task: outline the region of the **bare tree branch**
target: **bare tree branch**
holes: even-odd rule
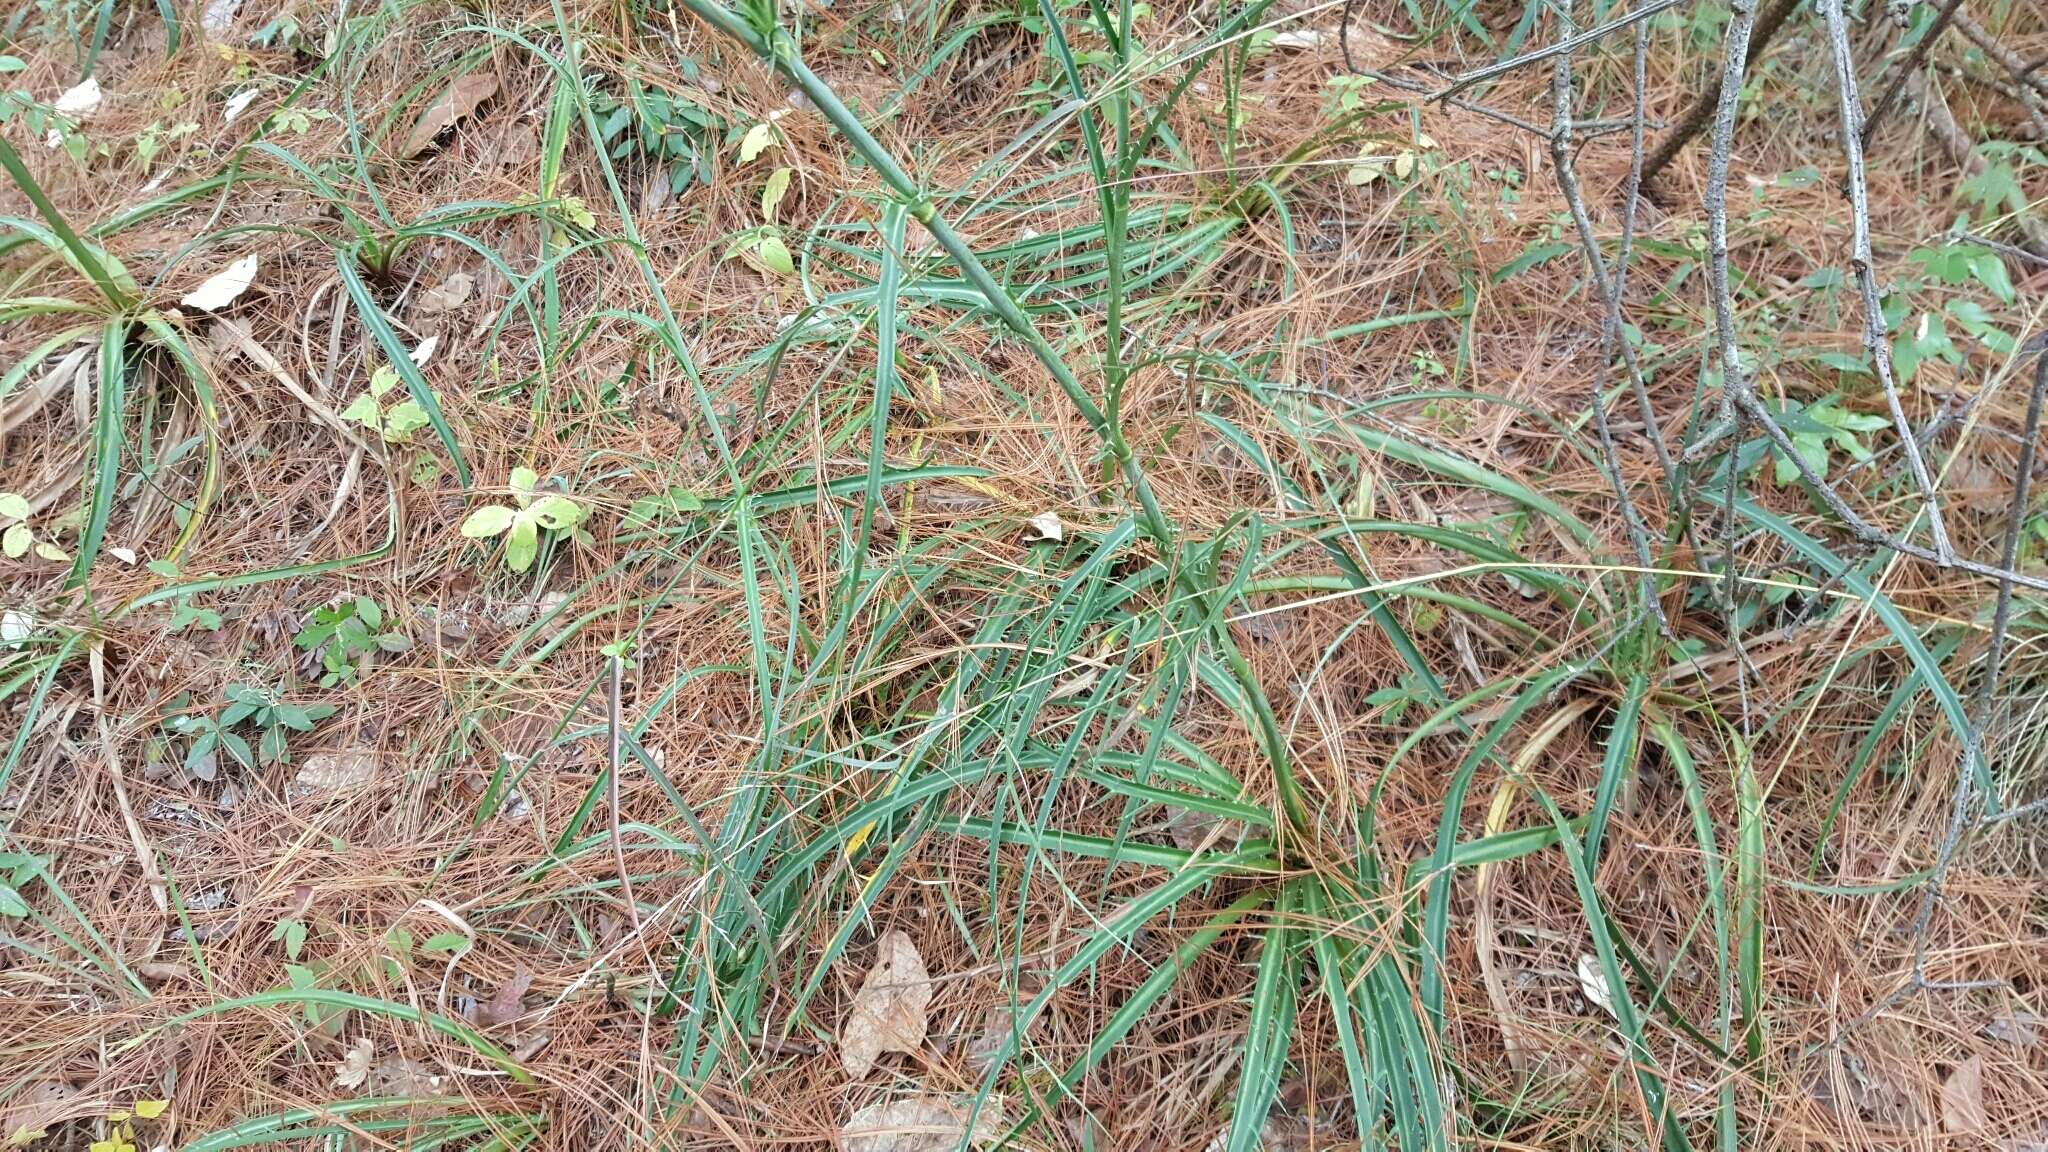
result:
[[[1887,330],[1875,277],[1870,236],[1868,187],[1863,150],[1864,133],[1859,130],[1860,98],[1841,0],[1819,0],[1817,6],[1825,23],[1833,53],[1842,125],[1841,137],[1848,168],[1847,189],[1852,215],[1852,265],[1860,287],[1864,314],[1863,341],[1883,389],[1911,471],[1925,506],[1937,562],[1946,566],[1954,556],[1942,517],[1935,487],[1902,404],[1894,377]],[[1947,11],[1952,13],[1956,0],[1952,0]]]

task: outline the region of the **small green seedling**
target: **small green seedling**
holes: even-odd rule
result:
[[[384,406],[384,398],[398,387],[401,381],[395,370],[388,366],[380,366],[372,372],[366,391],[358,395],[340,414],[343,419],[358,422],[378,435],[387,444],[410,444],[414,432],[429,425],[431,420],[422,406],[409,397],[399,400],[388,407]]]
[[[540,479],[531,468],[517,467],[511,472],[510,483],[516,506],[494,505],[478,509],[467,517],[459,529],[465,538],[483,540],[505,535],[505,562],[514,573],[523,573],[530,569],[537,556],[540,530],[571,531],[586,519],[587,511],[570,497],[558,494],[537,495],[534,490]]]
[[[259,685],[236,683],[225,688],[226,707],[212,713],[183,711],[191,706],[189,694],[181,694],[172,701],[165,727],[175,734],[189,739],[184,764],[187,773],[205,781],[215,778],[217,755],[223,752],[244,767],[291,763],[286,743],[291,732],[310,733],[317,722],[332,715],[337,709],[330,704],[288,705],[275,693]],[[255,750],[237,729],[256,728],[258,735]]]
[[[45,540],[37,540],[26,521],[33,510],[25,497],[11,492],[0,492],[0,524],[6,525],[0,532],[0,553],[9,559],[19,559],[31,551],[40,559],[55,562],[68,562],[70,558],[63,550]]]
[[[306,624],[294,636],[294,646],[318,657],[324,672],[318,682],[323,688],[354,682],[369,657],[375,654],[405,652],[411,647],[411,640],[401,631],[386,628],[383,610],[371,598],[357,595],[342,597],[315,610]]]

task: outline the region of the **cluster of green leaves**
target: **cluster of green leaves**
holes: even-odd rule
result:
[[[352,594],[315,609],[303,627],[294,636],[295,647],[317,656],[324,671],[318,682],[323,688],[354,682],[367,661],[378,653],[401,653],[411,649],[411,640],[401,629],[386,627],[383,609],[370,597]]]
[[[318,722],[336,713],[336,706],[324,703],[301,705],[286,702],[280,693],[263,685],[240,682],[227,685],[222,706],[214,710],[196,709],[189,693],[182,693],[171,701],[162,726],[172,735],[186,741],[183,765],[188,773],[202,780],[213,780],[217,774],[217,757],[224,755],[244,768],[291,763],[287,742],[292,733],[312,733]],[[256,741],[253,749],[246,733],[254,733]]]
[[[509,480],[514,501],[512,505],[488,505],[473,512],[464,520],[459,532],[466,538],[484,540],[504,535],[506,541],[504,553],[507,566],[515,573],[523,573],[531,568],[538,554],[541,531],[580,533],[580,526],[587,517],[587,509],[566,494],[536,492],[539,477],[532,469],[522,466],[513,469]]]
[[[679,92],[669,92],[628,79],[623,96],[598,95],[592,100],[603,144],[614,161],[634,157],[665,166],[670,191],[678,195],[695,183],[709,185],[713,181],[718,150],[730,142],[731,127],[719,113]],[[685,80],[693,84],[700,82],[696,59],[685,55],[680,61]]]
[[[52,542],[37,538],[27,522],[31,514],[31,506],[25,497],[13,492],[0,492],[0,526],[0,554],[9,559],[20,559],[32,551],[40,559],[59,563],[69,561],[69,555]]]
[[[344,419],[359,423],[388,444],[410,444],[414,432],[430,426],[432,420],[426,408],[408,395],[386,404],[387,397],[400,387],[402,380],[397,371],[386,365],[379,365],[372,373],[366,388],[339,415]]]
[[[27,885],[43,873],[48,864],[44,858],[18,851],[0,852],[0,918],[17,918],[27,916],[31,910],[22,894]]]

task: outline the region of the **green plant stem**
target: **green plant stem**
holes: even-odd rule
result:
[[[937,241],[1006,327],[1028,344],[1102,442],[1138,504],[1140,528],[1171,561],[1177,548],[1177,534],[1117,423],[1096,402],[1048,340],[994,278],[962,236],[944,219],[910,176],[821,78],[804,65],[795,42],[779,26],[764,35],[715,0],[682,0],[690,11],[779,69],[837,129]],[[1231,674],[1243,688],[1258,725],[1260,738],[1275,771],[1279,794],[1289,823],[1305,834],[1310,826],[1306,801],[1292,770],[1286,742],[1268,701],[1243,657],[1220,629],[1216,640]],[[1191,594],[1205,596],[1211,592],[1186,565],[1176,564],[1176,577]]]
[[[0,165],[48,224],[82,271],[88,276],[114,309],[125,312],[136,304],[135,298],[120,286],[52,204],[24,165],[18,153],[4,137],[0,137]]]

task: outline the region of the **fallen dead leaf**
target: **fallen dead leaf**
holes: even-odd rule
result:
[[[157,961],[146,961],[134,965],[135,972],[146,981],[161,983],[176,981],[188,981],[191,977],[191,970],[183,965]]]
[[[456,78],[442,94],[423,112],[406,138],[400,151],[401,157],[412,158],[426,150],[442,132],[473,113],[483,102],[496,94],[499,88],[498,78],[491,72],[471,72]]]
[[[370,1037],[358,1037],[339,1062],[332,1082],[334,1086],[346,1089],[358,1089],[368,1081],[374,1052],[374,1044]]]
[[[236,93],[225,102],[223,109],[223,123],[232,123],[244,113],[261,92],[255,88],[249,88]]]
[[[206,280],[180,300],[183,305],[205,311],[218,311],[224,309],[242,295],[253,284],[259,265],[258,256],[252,253],[230,263],[226,268]]]
[[[1940,1094],[1940,1112],[1942,1128],[1948,1134],[1963,1134],[1980,1130],[1989,1124],[1983,1100],[1982,1075],[1983,1062],[1981,1056],[1972,1056],[1955,1067],[1943,1082]]]
[[[972,1098],[956,1099],[928,1094],[899,1100],[878,1102],[853,1114],[842,1132],[840,1142],[844,1152],[953,1152],[965,1143],[974,1148],[994,1146],[1006,1129],[998,1101],[989,1100],[975,1113]]]
[[[242,0],[208,0],[202,11],[201,26],[209,39],[221,39],[231,31],[242,4]]]
[[[533,975],[524,964],[518,964],[511,975],[488,1001],[478,1002],[474,1018],[479,1027],[489,1029],[516,1021],[526,1013],[521,1000],[533,984]]]
[[[1269,42],[1272,47],[1296,50],[1307,50],[1317,48],[1323,43],[1324,35],[1321,31],[1314,29],[1292,29],[1276,33]]]
[[[440,1095],[448,1078],[434,1072],[426,1065],[394,1054],[383,1059],[369,1068],[366,1082],[372,1094],[380,1096],[425,1097]]]
[[[1025,523],[1032,534],[1027,536],[1027,541],[1048,540],[1061,542],[1064,538],[1064,525],[1057,513],[1048,511],[1030,517]]]
[[[1990,1038],[2019,1048],[2031,1048],[2040,1043],[2042,1018],[2030,1013],[2020,1012],[1995,1017],[1984,1026],[1983,1033]]]
[[[922,1046],[928,1029],[927,1010],[933,993],[923,959],[908,935],[894,928],[881,936],[876,963],[859,988],[841,1031],[842,1064],[851,1077],[864,1077],[883,1052],[914,1053]]]
[[[378,754],[364,749],[351,749],[336,753],[321,753],[310,755],[304,760],[294,780],[298,787],[310,793],[335,793],[352,790],[370,783],[375,777],[378,764]]]
[[[41,1080],[14,1094],[0,1114],[0,1146],[9,1148],[28,1143],[50,1128],[88,1113],[92,1102],[82,1100],[79,1090],[59,1080]]]
[[[422,293],[419,306],[421,312],[432,314],[454,311],[470,299],[474,290],[474,280],[469,274],[458,272],[450,276],[439,285]]]
[[[1586,999],[1610,1015],[1615,1015],[1613,994],[1596,957],[1585,953],[1578,958],[1576,969],[1581,990]]]

